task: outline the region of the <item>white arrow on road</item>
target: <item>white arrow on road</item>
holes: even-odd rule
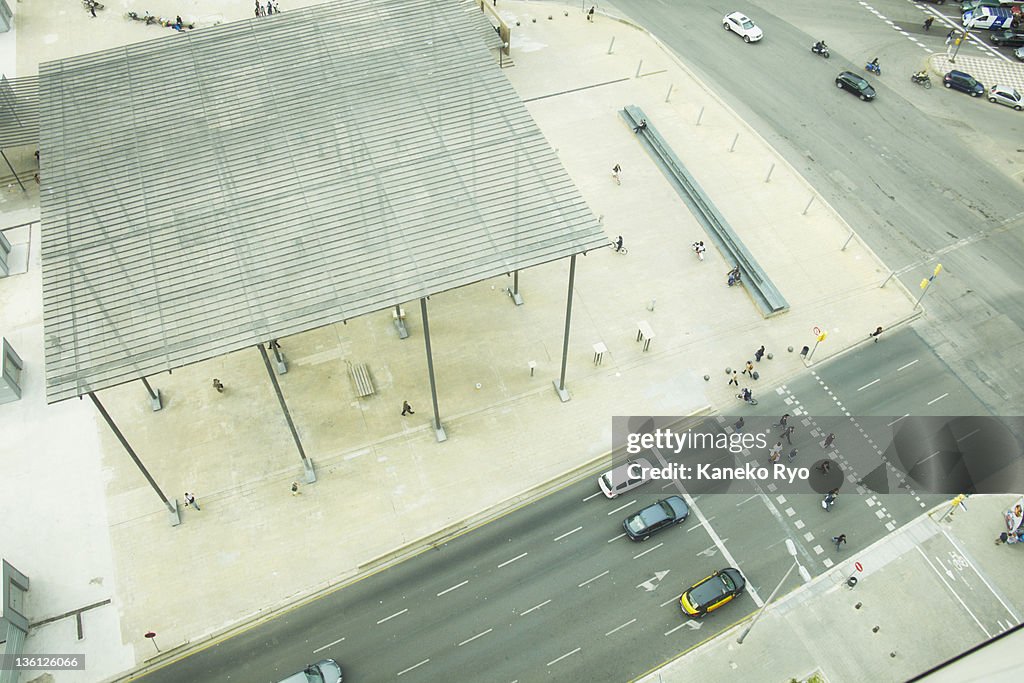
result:
[[[655,572],[654,577],[636,586],[637,589],[642,587],[648,592],[654,591],[663,578],[668,574],[670,570]]]

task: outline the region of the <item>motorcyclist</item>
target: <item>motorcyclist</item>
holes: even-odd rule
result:
[[[927,70],[921,70],[913,75],[914,80],[919,81],[925,80],[929,78]]]
[[[814,51],[819,53],[824,51],[828,48],[824,40],[820,40],[814,44]]]
[[[879,61],[877,57],[876,56],[870,63],[872,67],[876,70],[880,70]]]

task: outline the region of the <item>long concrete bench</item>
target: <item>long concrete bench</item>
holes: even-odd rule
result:
[[[356,391],[359,397],[365,397],[375,394],[375,388],[369,373],[368,366],[364,363],[357,363],[350,366],[350,373],[356,386]]]
[[[665,141],[640,108],[634,105],[628,105],[620,113],[631,129],[636,128],[641,120],[646,120],[646,126],[636,134],[641,139],[698,221],[703,225],[710,241],[718,247],[730,264],[739,266],[742,274],[742,283],[766,317],[789,310],[788,303],[728,223]],[[726,276],[723,272],[723,285]]]

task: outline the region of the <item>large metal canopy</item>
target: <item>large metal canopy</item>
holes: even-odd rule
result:
[[[40,66],[42,257],[48,402],[55,402],[502,274],[582,252],[606,242],[598,223],[484,44],[472,5],[446,0],[349,0],[189,32]]]

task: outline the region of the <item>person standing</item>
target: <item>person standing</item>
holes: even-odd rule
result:
[[[765,346],[761,345],[759,349],[755,352],[754,357],[755,357],[755,361],[759,363],[762,358],[765,354]]]
[[[291,495],[294,496],[301,495],[301,491],[300,491],[298,482],[292,482],[291,487]]]
[[[836,551],[840,551],[840,546],[847,543],[846,534],[840,534],[837,536],[833,536],[832,540],[836,547]]]
[[[593,6],[588,10],[587,15],[587,19],[588,21],[592,21],[595,10],[595,6]]]
[[[824,460],[815,468],[821,471],[822,475],[827,475],[830,470],[831,464],[829,460]]]
[[[791,464],[794,460],[798,454],[798,449],[794,448],[789,452],[788,457],[788,462]]]
[[[621,168],[619,164],[615,164],[612,170],[612,174],[617,184],[621,184],[620,176]]]
[[[213,380],[212,386],[216,389],[218,393],[223,393],[225,388],[222,382],[219,379],[215,378]]]
[[[185,508],[190,506],[194,507],[196,511],[200,511],[200,506],[199,506],[195,497],[192,493],[186,491],[184,494]]]
[[[407,401],[403,401],[402,411],[401,415],[403,416],[415,414],[411,406]]]
[[[829,433],[825,439],[823,443],[823,449],[828,449],[834,442],[836,437],[834,433]]]
[[[741,434],[744,427],[744,418],[740,417],[733,425],[734,431]]]

